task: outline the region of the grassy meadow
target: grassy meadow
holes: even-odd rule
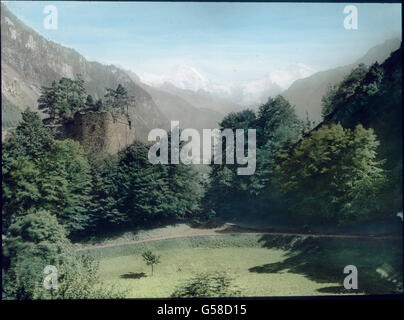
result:
[[[88,251],[100,261],[100,278],[106,285],[116,286],[126,291],[127,298],[158,298],[169,297],[178,285],[200,273],[207,272],[224,272],[232,278],[232,287],[238,289],[241,296],[247,297],[256,296],[299,296],[349,294],[392,294],[402,278],[402,262],[396,258],[401,256],[401,246],[398,240],[367,239],[362,241],[357,239],[329,239],[308,237],[280,236],[257,234],[240,234],[182,238],[147,242],[139,244],[95,249]],[[347,291],[341,286],[344,278],[343,268],[350,263],[358,267],[359,289]],[[153,276],[151,272],[151,267],[146,265],[141,256],[142,252],[148,249],[161,256],[161,263],[155,266]]]

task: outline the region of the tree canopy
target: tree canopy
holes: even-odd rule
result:
[[[68,78],[62,78],[57,82],[53,81],[50,87],[42,87],[41,94],[38,100],[39,105],[38,108],[48,115],[47,121],[51,124],[56,124],[72,119],[75,113],[84,109],[86,100],[86,92],[84,86],[84,80],[79,77],[75,80]]]
[[[339,223],[367,218],[376,208],[370,202],[378,196],[381,187],[385,180],[385,174],[381,166],[382,162],[376,159],[378,143],[372,129],[366,129],[359,125],[353,130],[344,128],[340,125],[330,124],[315,131],[295,145],[278,153],[280,159],[276,168],[276,175],[279,188],[285,193],[290,204],[294,217],[306,223],[316,222],[321,223]]]

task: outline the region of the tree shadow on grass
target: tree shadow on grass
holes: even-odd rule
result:
[[[139,279],[144,277],[148,277],[147,276],[144,272],[139,273],[135,273],[131,272],[130,273],[124,274],[121,275],[120,278],[127,279]]]
[[[303,237],[289,236],[285,237],[270,235],[263,235],[260,240],[266,248],[287,250],[283,261],[256,266],[249,269],[250,272],[261,273],[274,273],[287,272],[303,275],[307,278],[318,283],[336,283],[340,285],[317,289],[323,293],[354,293],[383,294],[396,293],[397,287],[390,279],[382,278],[376,270],[385,266],[396,279],[402,279],[402,249],[399,242],[376,240],[341,239],[310,237]],[[343,286],[344,278],[348,275],[343,273],[344,267],[348,265],[355,265],[358,270],[358,280],[359,286],[358,290],[346,290]]]

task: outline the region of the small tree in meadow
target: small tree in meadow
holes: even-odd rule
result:
[[[158,256],[155,254],[150,250],[147,250],[142,253],[142,256],[147,265],[151,265],[152,271],[152,276],[153,274],[153,268],[156,264],[160,263],[160,256]]]

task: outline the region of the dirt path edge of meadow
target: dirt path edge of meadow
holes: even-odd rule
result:
[[[278,236],[316,237],[329,238],[354,239],[385,239],[398,238],[398,235],[381,235],[377,236],[373,235],[337,234],[324,234],[305,232],[286,232],[274,231],[270,229],[256,229],[241,227],[234,224],[227,223],[222,226],[217,228],[191,228],[172,235],[152,237],[147,239],[126,241],[104,244],[83,246],[75,249],[76,252],[89,251],[99,249],[116,247],[134,245],[156,241],[161,241],[173,239],[210,236],[245,234],[268,234]]]

